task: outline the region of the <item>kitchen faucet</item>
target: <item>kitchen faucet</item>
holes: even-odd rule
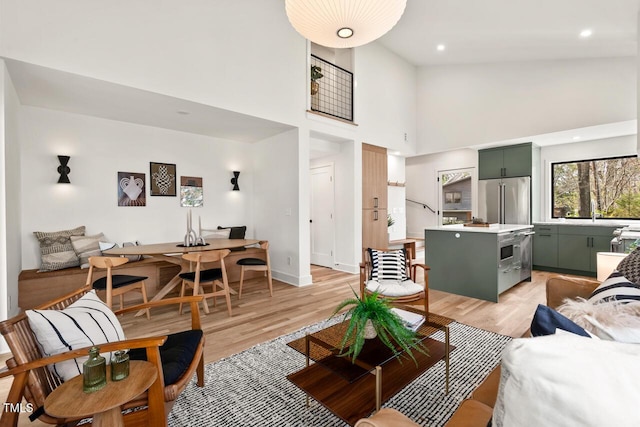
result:
[[[595,200],[592,199],[591,202],[591,210],[592,222],[595,222],[596,220],[596,205]]]

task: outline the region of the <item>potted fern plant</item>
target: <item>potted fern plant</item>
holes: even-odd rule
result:
[[[351,316],[346,331],[340,345],[341,356],[350,357],[354,363],[365,343],[365,339],[377,337],[398,357],[403,350],[417,363],[412,350],[416,350],[426,354],[427,350],[422,344],[421,338],[417,333],[405,326],[403,320],[391,310],[389,299],[379,298],[377,292],[366,294],[361,298],[353,291],[355,297],[341,302],[334,311],[332,317],[345,307],[350,307],[344,314],[345,318]]]
[[[319,83],[316,81],[324,76],[321,72],[321,67],[312,64],[311,69],[311,95],[315,95],[318,93],[319,89]]]

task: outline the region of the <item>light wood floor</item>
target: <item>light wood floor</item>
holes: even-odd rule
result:
[[[233,317],[228,317],[223,299],[219,299],[217,308],[213,308],[210,314],[202,316],[203,329],[206,335],[205,362],[209,363],[234,354],[252,346],[328,318],[340,301],[353,296],[351,288],[357,291],[359,287],[359,276],[320,267],[312,266],[313,286],[296,287],[274,280],[274,296],[270,299],[265,280],[255,279],[245,282],[242,299],[232,298]],[[500,295],[500,303],[493,303],[433,290],[430,291],[430,311],[452,318],[462,323],[498,333],[515,337],[521,336],[528,328],[537,304],[545,302],[544,284],[550,273],[534,271],[531,282],[524,282]],[[128,338],[155,335],[162,335],[189,328],[190,314],[178,315],[177,309],[153,311],[151,321],[147,321],[145,316],[134,318],[125,316],[120,320]],[[10,379],[5,379],[0,382],[0,398],[4,399],[10,386]],[[21,426],[40,426],[44,424],[38,422],[30,423],[26,416],[21,416]],[[0,355],[0,364],[4,365],[4,360]]]

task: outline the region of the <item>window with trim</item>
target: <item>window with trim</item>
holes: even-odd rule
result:
[[[607,158],[566,162],[552,163],[552,218],[591,219],[595,212],[596,219],[640,219],[640,161],[637,156],[624,156],[626,157]]]

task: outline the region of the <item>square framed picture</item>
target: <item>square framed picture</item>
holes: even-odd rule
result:
[[[175,197],[177,195],[176,190],[176,165],[173,164],[150,162],[150,179],[151,183],[150,196],[171,196]]]
[[[199,207],[203,206],[203,179],[200,177],[193,177],[181,176],[181,207]]]
[[[145,174],[143,173],[122,172],[118,172],[118,206],[146,206],[146,191]]]

